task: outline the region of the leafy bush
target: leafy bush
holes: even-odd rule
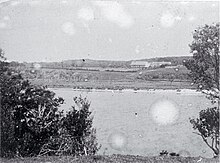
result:
[[[60,105],[65,101],[61,97],[56,98],[54,92],[52,92],[45,87],[35,86],[28,81],[23,79],[21,75],[17,72],[8,68],[8,63],[4,61],[3,52],[0,49],[0,91],[1,131],[0,135],[1,143],[0,157],[28,156],[35,156],[39,154],[45,146],[52,142],[52,144],[57,143],[59,148],[65,139],[64,144],[72,145],[67,153],[67,154],[76,155],[81,154],[83,150],[85,154],[95,154],[98,149],[95,135],[95,131],[92,127],[92,118],[90,117],[89,104],[85,99],[79,98],[74,99],[76,103],[81,109],[77,110],[73,107],[73,110],[64,115],[63,112],[58,110]],[[54,149],[58,146],[53,145]],[[55,152],[50,154],[56,154]]]
[[[214,108],[209,108],[205,110],[200,111],[199,116],[199,118],[195,119],[190,119],[190,123],[192,123],[195,130],[198,130],[198,134],[196,131],[196,134],[200,135],[204,141],[208,146],[208,147],[212,149],[215,155],[219,155],[219,109],[216,107],[212,107]]]
[[[94,128],[92,128],[92,122],[93,118],[91,117],[91,113],[89,110],[90,104],[85,97],[84,100],[81,96],[79,97],[75,97],[74,100],[75,103],[78,108],[74,107],[73,105],[72,110],[68,111],[64,117],[62,118],[61,123],[59,134],[58,136],[52,137],[48,143],[43,146],[42,151],[41,149],[40,155],[93,155],[98,151],[100,147],[97,142],[96,137],[96,132]]]
[[[8,70],[1,74],[1,80],[0,82],[1,88],[1,146],[2,144],[1,156],[8,156],[8,154],[12,156],[16,154],[23,156],[27,156],[36,155],[39,151],[40,147],[48,140],[51,135],[57,134],[58,129],[57,122],[59,122],[60,117],[61,113],[58,111],[58,107],[63,103],[63,98],[55,98],[55,93],[45,89],[44,87],[39,87],[31,85],[28,81],[23,80],[23,78],[17,73],[12,74],[12,70]]]

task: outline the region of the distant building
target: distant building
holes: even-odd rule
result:
[[[132,68],[144,68],[155,67],[159,67],[163,65],[171,65],[171,62],[163,62],[165,61],[161,62],[154,62],[140,61],[132,61],[130,65]]]
[[[161,61],[163,62],[151,62],[150,67],[159,67],[163,65],[171,65],[171,62],[167,62]]]
[[[132,68],[148,68],[150,65],[150,63],[146,61],[132,61],[130,65]]]

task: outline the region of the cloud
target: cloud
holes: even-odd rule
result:
[[[191,16],[187,19],[191,22],[194,21],[196,18],[193,16]]]
[[[127,28],[131,27],[134,23],[134,21],[132,17],[125,11],[122,5],[115,1],[97,1],[93,3],[100,8],[102,13],[102,14],[106,19],[116,24],[120,27],[123,28]]]
[[[3,19],[5,21],[10,21],[10,17],[8,16],[4,16]]]
[[[141,5],[141,1],[137,0],[132,0],[131,3],[139,5],[140,3]]]
[[[182,19],[182,17],[178,16],[177,17],[176,15],[175,20],[177,20],[181,21]]]
[[[9,16],[5,16],[1,18],[0,21],[0,29],[5,29],[10,27],[10,20],[11,20]]]
[[[63,4],[67,4],[68,3],[67,0],[62,0],[61,3]]]
[[[39,5],[41,4],[41,1],[39,0],[32,0],[28,1],[28,4],[32,6]]]
[[[214,8],[218,6],[217,4],[213,3],[211,6]]]
[[[0,4],[1,3],[9,2],[11,0],[0,0]]]
[[[112,43],[113,42],[112,38],[108,38],[109,43]]]
[[[160,22],[162,27],[168,28],[173,26],[176,19],[176,17],[174,17],[171,13],[168,12],[164,13],[161,17]]]
[[[75,34],[75,29],[73,23],[69,22],[64,23],[61,27],[62,31],[66,34],[71,36]]]
[[[188,5],[189,3],[189,1],[183,1],[179,2],[181,5]]]
[[[18,1],[11,1],[11,6],[16,6],[22,3]]]
[[[140,45],[137,45],[135,49],[136,54],[139,54],[140,52]]]
[[[85,8],[81,8],[78,12],[78,18],[83,20],[88,21],[94,20],[94,13],[92,9],[88,7],[83,7]]]
[[[4,22],[0,22],[0,29],[4,29],[7,28],[7,24]]]
[[[3,29],[7,27],[7,24],[3,22],[0,22],[0,28]]]

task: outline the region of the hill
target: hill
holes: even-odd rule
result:
[[[174,65],[182,65],[184,60],[186,61],[192,58],[191,56],[182,56],[178,57],[158,57],[147,59],[142,59],[138,61],[142,61],[157,62],[162,62],[162,61],[166,62],[170,62]]]
[[[22,67],[34,67],[34,66],[36,63],[45,68],[69,68],[90,67],[109,68],[130,68],[130,65],[132,61],[142,61],[157,62],[161,62],[163,61],[172,63],[172,65],[182,65],[184,60],[187,60],[191,58],[190,56],[182,56],[178,57],[159,57],[147,59],[134,60],[128,61],[119,61],[101,60],[84,59],[70,60],[66,60],[59,62],[33,62],[29,63],[25,62],[21,63],[15,62],[10,62],[10,66],[15,67],[19,66]]]

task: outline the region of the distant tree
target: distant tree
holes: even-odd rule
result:
[[[206,94],[207,98],[211,100],[213,104],[217,103],[217,107],[208,108],[208,109],[200,111],[199,118],[195,119],[190,119],[194,129],[198,131],[197,134],[201,136],[203,140],[213,151],[215,155],[219,155],[219,109],[220,101],[219,96],[220,98],[219,81],[219,57],[220,59],[219,52],[219,24],[206,25],[195,30],[193,37],[194,40],[190,46],[191,49],[191,53],[193,53],[193,58],[185,62],[185,66],[190,70],[190,76],[195,84],[197,84],[199,90]]]
[[[172,85],[172,84],[175,79],[175,75],[173,73],[170,75],[168,75],[168,80],[170,81],[170,85]]]

